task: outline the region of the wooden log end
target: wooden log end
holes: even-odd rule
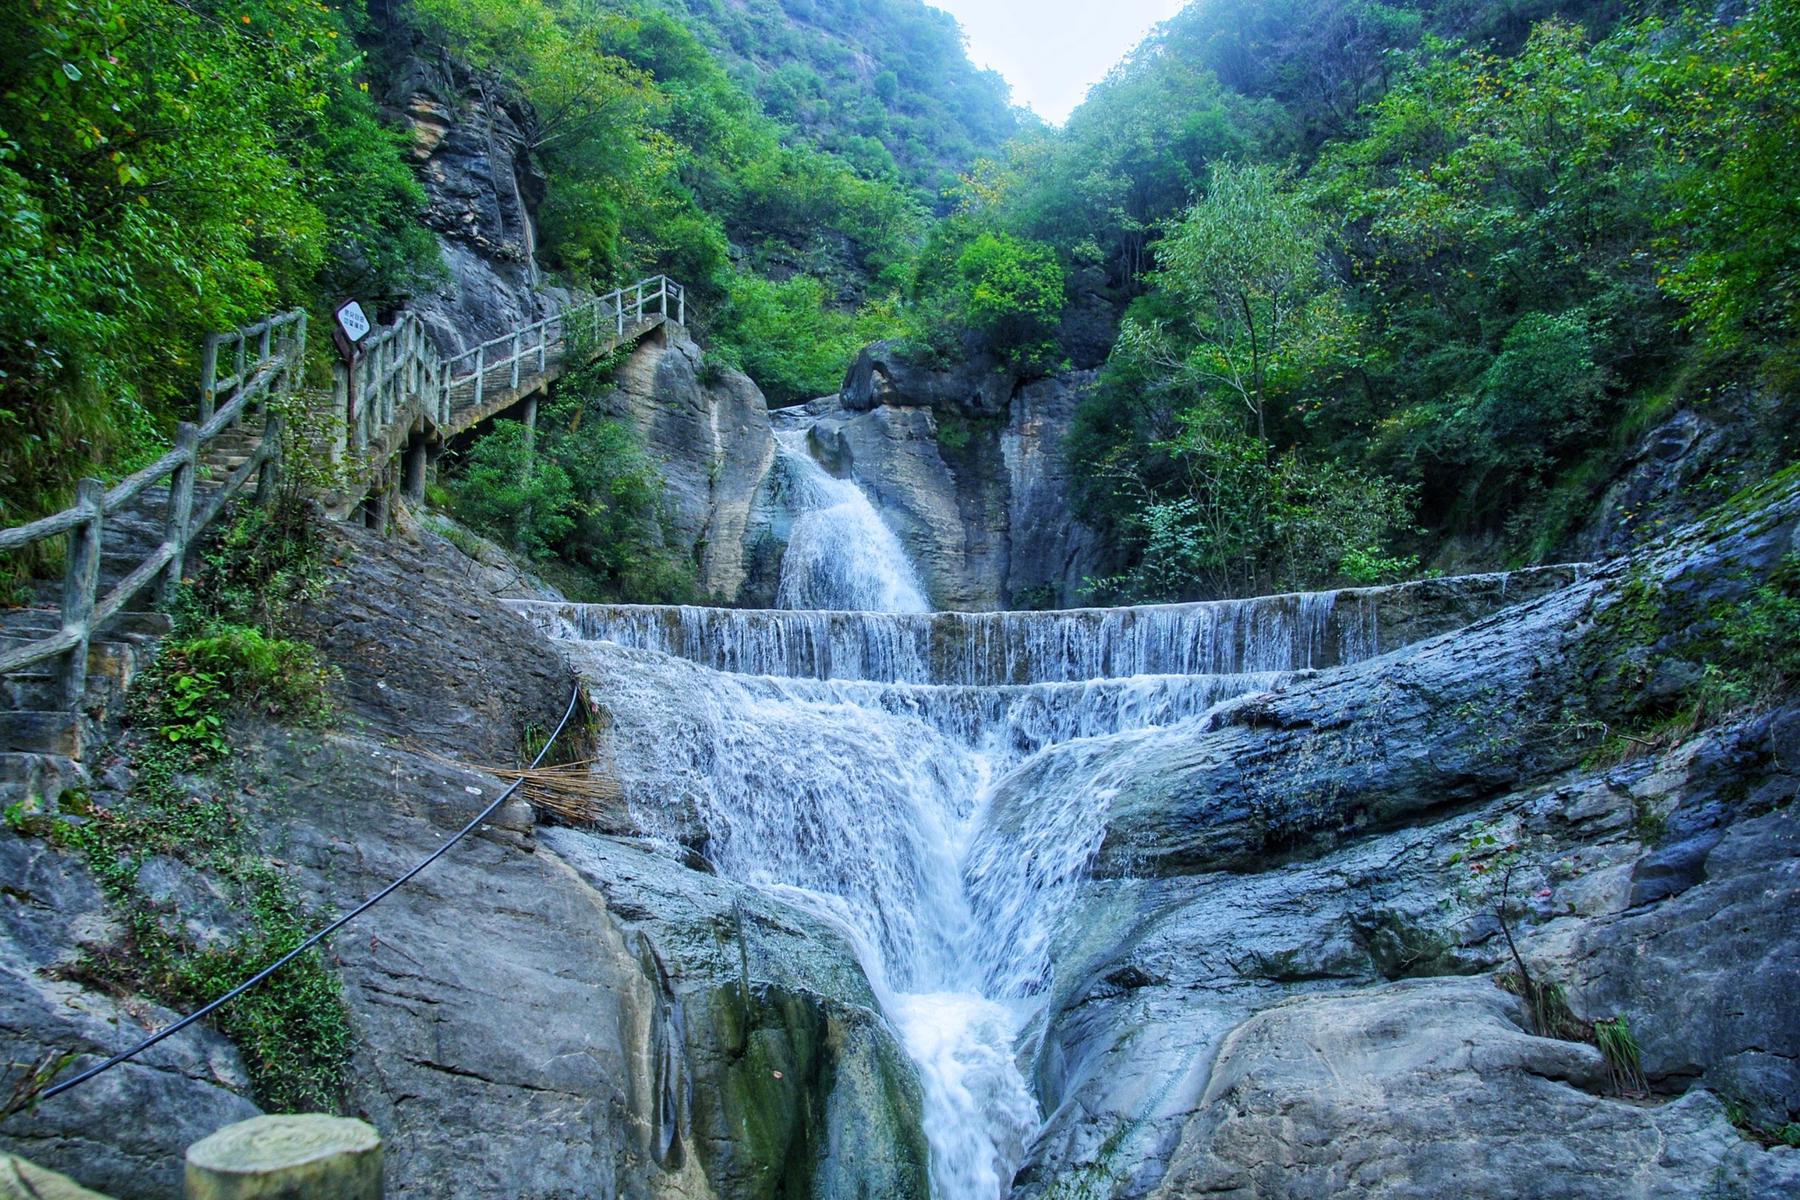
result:
[[[186,1196],[192,1200],[378,1200],[382,1195],[382,1148],[376,1129],[362,1121],[319,1114],[260,1116],[231,1125],[190,1146],[186,1158]]]

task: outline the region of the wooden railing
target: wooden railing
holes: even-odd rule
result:
[[[57,536],[69,537],[60,609],[61,628],[53,634],[0,653],[0,674],[59,658],[59,691],[66,706],[77,705],[85,688],[89,640],[98,628],[156,582],[166,603],[179,587],[188,547],[254,474],[259,497],[266,497],[279,479],[281,429],[266,400],[292,390],[304,367],[307,314],[295,310],[207,339],[203,350],[198,422],[179,424],[174,446],[161,458],[109,489],[96,479],[81,479],[72,508],[0,533],[0,552],[13,552]],[[354,365],[339,365],[335,378],[337,412],[344,416],[342,448],[385,456],[422,416],[446,436],[475,424],[557,377],[574,356],[588,361],[670,319],[685,325],[685,289],[659,275],[563,310],[445,360],[439,357],[420,319],[410,313],[366,339]],[[166,478],[168,493],[162,541],[102,596],[99,592],[105,523]],[[265,420],[259,443],[195,510],[196,476],[205,446],[256,409]]]
[[[172,450],[109,489],[98,479],[84,478],[78,482],[76,503],[69,509],[18,527],[0,531],[0,552],[16,551],[57,536],[69,536],[60,608],[61,628],[53,634],[0,654],[0,674],[60,657],[59,692],[65,706],[76,706],[85,689],[89,638],[92,633],[158,580],[164,603],[172,599],[181,579],[187,548],[253,475],[257,475],[259,497],[275,488],[280,470],[281,422],[268,408],[269,397],[290,391],[305,362],[306,314],[298,310],[207,340],[200,393],[200,423],[180,423]],[[162,541],[104,595],[99,594],[104,523],[166,478],[169,482]],[[195,508],[195,482],[203,448],[255,409],[265,418],[260,441],[243,462]],[[221,349],[229,352],[233,374],[219,380],[217,370]],[[216,403],[220,391],[230,393],[223,405]]]
[[[347,446],[360,454],[388,439],[386,435],[425,416],[445,435],[463,431],[544,384],[569,366],[571,353],[594,358],[666,321],[685,325],[685,288],[661,274],[559,311],[441,360],[418,317],[406,314],[365,341],[355,365],[338,367],[335,389],[340,410],[347,413]]]

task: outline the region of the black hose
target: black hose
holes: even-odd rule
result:
[[[150,1036],[134,1046],[75,1076],[44,1089],[38,1096],[39,1101],[48,1100],[81,1084],[126,1061],[204,1018],[274,974],[296,958],[348,924],[419,874],[485,821],[518,790],[524,781],[522,777],[513,783],[457,833],[402,875],[366,899],[354,909],[313,934],[299,945],[268,966],[202,1008]],[[563,732],[574,713],[580,697],[580,687],[577,683],[561,719],[530,765],[536,769]]]

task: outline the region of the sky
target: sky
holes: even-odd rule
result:
[[[1183,7],[1184,0],[926,0],[930,4],[953,14],[967,33],[970,57],[976,65],[998,71],[1011,84],[1013,103],[1028,106],[1050,123],[1061,125],[1089,89],[1146,36],[1153,25],[1172,16]]]

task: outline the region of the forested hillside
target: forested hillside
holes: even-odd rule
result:
[[[1688,406],[1736,428],[1745,452],[1702,486],[1724,491],[1789,458],[1800,225],[1791,143],[1800,117],[1794,6],[1771,2],[1725,18],[1612,5],[1256,3],[1193,3],[1112,73],[1063,130],[1024,135],[969,180],[959,212],[934,228],[912,278],[911,337],[921,357],[968,354],[968,333],[1028,371],[1105,360],[1105,372],[1070,445],[1085,479],[1087,515],[1132,549],[1132,567],[1096,594],[1164,599],[1389,576],[1435,559],[1515,563],[1558,552],[1638,439],[1674,411]]]
[[[944,11],[913,0],[664,0],[671,11],[686,14],[697,36],[726,63],[734,79],[755,96],[769,116],[801,133],[811,144],[840,157],[869,178],[898,179],[916,191],[922,203],[932,207],[978,157],[996,152],[1020,127],[1021,117],[1008,103],[1008,86],[996,73],[974,69],[963,51],[961,30]]]
[[[477,71],[485,89],[532,114],[527,136],[547,191],[537,211],[540,259],[561,283],[600,289],[660,269],[692,285],[716,356],[749,367],[780,400],[831,391],[860,340],[856,307],[888,291],[924,229],[938,184],[999,143],[1014,121],[998,81],[969,67],[952,23],[910,1],[701,11],[641,0],[592,5],[571,0],[379,0],[310,5],[123,0],[34,0],[0,34],[0,185],[7,217],[0,232],[0,515],[16,520],[56,507],[83,471],[124,472],[160,448],[193,387],[202,335],[298,303],[320,312],[348,293],[387,309],[443,280],[396,114],[377,111],[398,29]],[[880,43],[846,49],[879,31]]]
[[[1515,563],[1565,552],[1643,435],[1680,410],[1729,428],[1704,487],[1723,491],[1789,458],[1800,194],[1788,148],[1800,123],[1793,4],[1773,1],[1722,14],[1604,0],[1516,5],[1460,0],[1198,0],[1119,65],[1061,130],[1019,125],[996,78],[970,67],[952,21],[913,0],[375,0],[306,6],[141,0],[30,0],[29,17],[0,32],[0,177],[9,219],[0,228],[0,505],[9,520],[52,508],[82,470],[124,471],[160,445],[193,374],[201,334],[279,308],[357,294],[387,310],[443,280],[395,114],[378,107],[400,32],[473,71],[482,91],[517,105],[540,186],[534,252],[554,283],[597,288],[660,270],[691,284],[710,362],[744,367],[776,405],[834,391],[859,345],[890,337],[927,368],[995,357],[1019,379],[1103,365],[1068,444],[1086,518],[1115,546],[1121,569],[1094,596],[1165,598],[1390,577],[1424,567]]]

